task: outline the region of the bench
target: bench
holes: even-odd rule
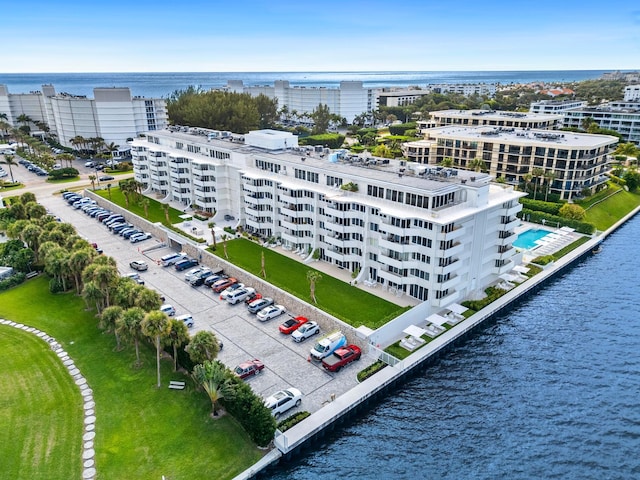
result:
[[[185,388],[185,382],[181,381],[170,381],[169,384],[169,389],[182,390]]]
[[[30,279],[35,277],[38,276],[39,272],[37,271],[32,271],[30,272],[29,272],[25,275],[26,279]]]

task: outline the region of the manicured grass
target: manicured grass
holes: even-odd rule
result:
[[[101,479],[146,478],[194,479],[199,478],[232,478],[258,460],[262,455],[234,419],[228,415],[214,421],[210,417],[210,403],[205,394],[194,390],[193,384],[183,374],[173,373],[170,360],[162,361],[162,389],[156,389],[155,350],[145,341],[141,346],[142,369],[134,369],[135,354],[132,346],[117,352],[114,336],[99,331],[94,313],[85,311],[84,301],[73,294],[52,295],[48,293],[47,277],[29,281],[17,288],[0,294],[0,316],[39,328],[54,336],[70,354],[93,390],[96,403],[96,465]],[[170,379],[187,381],[188,388],[183,391],[168,390],[167,386]],[[49,475],[45,478],[67,478],[63,476]],[[3,368],[3,380],[7,369]]]
[[[10,184],[1,185],[0,188],[1,191],[8,191],[23,188],[24,186],[24,184],[20,183],[14,184],[8,183]]]
[[[628,192],[622,189],[619,186],[615,185],[604,191],[596,195],[587,202],[580,204],[586,211],[586,216],[584,221],[594,224],[598,230],[604,231],[610,227],[635,208],[640,205],[640,194]],[[615,195],[611,195],[615,190],[620,190]],[[595,203],[609,195],[605,200]]]
[[[154,199],[147,197],[141,197],[149,199],[148,214],[148,218],[145,214],[143,206],[138,203],[140,202],[132,198],[128,207],[124,196],[119,187],[112,186],[109,193],[109,189],[97,190],[95,193],[100,196],[111,201],[121,207],[125,208],[133,213],[154,223],[159,222],[166,224],[166,217],[161,203]],[[169,212],[169,217],[172,224],[183,222],[179,217],[183,212],[170,207]]]
[[[76,177],[72,177],[57,179],[46,179],[47,183],[55,184],[66,183],[74,182],[80,180],[80,176],[74,176]]]
[[[80,479],[82,475],[82,452],[83,416],[82,399],[78,388],[64,366],[46,343],[32,334],[8,326],[0,325],[0,362],[2,369],[0,380],[0,430],[4,439],[0,442],[1,478],[30,480],[37,479]]]
[[[322,277],[316,284],[317,307],[355,327],[365,325],[373,329],[378,328],[408,309],[401,307],[325,274],[321,273]],[[311,303],[309,283],[307,279],[307,271],[314,270],[313,266],[300,263],[251,241],[242,238],[227,241],[227,252],[229,257],[227,260],[257,276],[261,276],[261,253],[264,251],[266,276],[266,281],[284,290],[301,299]],[[224,258],[224,249],[219,241],[217,249],[211,253]]]
[[[580,246],[591,239],[588,237],[580,237],[579,239],[564,247],[560,250],[551,255],[557,260]]]

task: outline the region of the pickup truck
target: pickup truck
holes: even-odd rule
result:
[[[356,345],[347,345],[347,346],[338,348],[330,355],[322,359],[322,367],[331,372],[338,372],[340,369],[348,364],[361,358],[361,349]]]

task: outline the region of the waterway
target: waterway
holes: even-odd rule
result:
[[[351,478],[430,479],[530,479],[534,478],[583,479],[640,479],[640,304],[638,295],[640,279],[635,246],[640,234],[640,215],[605,240],[602,252],[586,259],[486,327],[371,408],[368,414],[360,416],[307,450],[294,461],[277,467],[268,477],[277,480],[329,479],[344,474]]]

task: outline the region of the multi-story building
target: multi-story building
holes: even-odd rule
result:
[[[582,108],[587,105],[587,101],[575,100],[543,100],[530,103],[530,113],[535,114],[542,114],[563,115],[566,111],[577,108]]]
[[[479,159],[484,161],[489,173],[496,178],[503,178],[507,183],[516,185],[524,181],[527,175],[535,173],[534,169],[540,169],[547,173],[547,181],[551,181],[550,190],[567,200],[581,194],[586,188],[591,193],[598,191],[607,181],[609,154],[618,141],[617,137],[568,132],[500,127],[479,127],[447,126],[426,130],[424,140],[403,144],[403,153],[409,160],[420,164],[437,165],[448,159],[452,164],[465,168],[473,168],[472,160]]]
[[[32,134],[43,134],[35,124],[42,122],[48,126],[50,134],[55,136],[60,144],[69,147],[73,147],[71,140],[78,136],[89,138],[101,137],[108,144],[113,143],[120,147],[116,154],[127,155],[129,147],[127,141],[143,132],[166,128],[168,120],[165,100],[131,96],[130,88],[94,88],[94,99],[83,96],[64,93],[56,94],[55,89],[52,85],[43,85],[42,90],[25,94],[10,94],[5,85],[0,85],[0,113],[6,113],[9,121],[15,127],[20,126],[19,117],[26,114],[31,120]]]
[[[612,102],[592,107],[584,107],[564,112],[563,127],[583,128],[585,119],[589,118],[593,120],[600,128],[614,130],[620,134],[623,142],[630,142],[640,145],[640,101],[626,101],[622,102]]]
[[[516,252],[512,245],[522,193],[515,191],[511,186],[494,184],[488,174],[446,169],[432,175],[410,169],[405,162],[354,155],[322,148],[297,147],[296,137],[285,132],[255,131],[242,137],[235,135],[222,139],[218,133],[197,129],[174,128],[148,133],[145,138],[134,139],[132,149],[135,178],[146,186],[148,193],[162,193],[165,198],[222,215],[231,214],[247,230],[261,236],[280,238],[284,248],[298,251],[308,262],[318,255],[320,260],[356,273],[356,280],[376,283],[427,302],[434,307],[445,306],[479,291],[513,268]]]
[[[624,102],[635,102],[640,101],[640,85],[630,85],[625,87],[624,94]]]
[[[481,110],[477,109],[467,110],[459,110],[452,109],[448,110],[429,112],[430,120],[422,120],[417,122],[417,127],[423,134],[425,130],[431,128],[451,125],[474,126],[484,126],[547,129],[553,129],[558,127],[562,117],[561,115],[547,115],[528,113],[505,111]]]
[[[278,102],[278,108],[281,109],[286,106],[289,112],[295,111],[299,114],[311,114],[320,104],[327,105],[331,113],[345,118],[348,123],[352,123],[355,117],[364,113],[371,113],[376,107],[376,90],[364,88],[362,81],[341,81],[338,88],[291,86],[289,81],[283,80],[275,81],[273,86],[245,86],[241,80],[228,81],[224,90],[240,93],[248,93],[254,96],[262,94],[272,99],[276,98]]]

